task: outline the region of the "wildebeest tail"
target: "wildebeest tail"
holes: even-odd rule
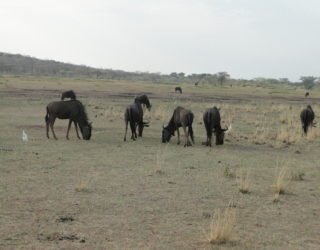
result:
[[[188,131],[189,134],[193,143],[195,143],[194,140],[194,136],[193,132],[192,125],[190,125]]]
[[[308,127],[305,125],[303,125],[303,129],[305,134],[307,134]]]
[[[193,143],[195,143],[194,140],[194,135],[192,125],[194,117],[193,113],[191,113],[189,117],[189,124],[188,133],[190,136]]]
[[[129,120],[130,118],[130,108],[126,108],[124,116],[124,120],[126,124]]]
[[[49,121],[49,117],[48,106],[47,108],[47,112],[45,118],[45,122],[48,123]]]

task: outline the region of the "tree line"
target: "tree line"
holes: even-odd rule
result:
[[[144,72],[129,72],[121,70],[107,69],[102,69],[90,67],[83,65],[76,65],[69,63],[64,63],[52,60],[41,60],[33,57],[16,54],[2,53],[0,51],[0,74],[12,74],[23,75],[21,74],[44,76],[73,77],[81,77],[101,79],[118,80],[143,81],[167,83],[174,83],[187,82],[197,85],[202,84],[223,85],[227,82],[231,86],[234,84],[256,84],[258,85],[267,83],[274,84],[297,84],[302,85],[307,89],[313,88],[317,82],[317,78],[312,76],[303,76],[300,83],[295,83],[291,82],[286,78],[275,79],[269,78],[256,78],[251,80],[241,79],[232,79],[228,72],[218,72],[215,74],[201,73],[203,74],[191,74],[187,75],[182,72],[172,72],[171,74],[167,74]]]

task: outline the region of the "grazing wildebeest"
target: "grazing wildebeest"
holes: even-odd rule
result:
[[[77,126],[78,124],[80,129],[82,136],[84,140],[90,140],[91,136],[91,132],[92,128],[91,123],[88,122],[88,118],[86,113],[85,108],[81,102],[77,100],[72,100],[68,101],[58,101],[49,103],[46,108],[47,112],[45,117],[46,125],[46,130],[47,138],[49,138],[49,124],[54,138],[57,139],[54,130],[53,126],[56,118],[63,119],[69,119],[68,129],[67,131],[66,138],[69,139],[69,132],[72,122],[74,122],[77,135],[78,138],[80,139]]]
[[[305,97],[308,97],[309,96],[309,92],[306,92],[305,95]]]
[[[198,81],[193,84],[196,86],[198,86],[199,82],[200,81]]]
[[[67,91],[63,92],[61,96],[61,100],[64,100],[66,98],[70,98],[72,100],[76,100],[76,95],[74,91],[72,90]]]
[[[178,93],[178,91],[181,95],[182,93],[182,88],[180,87],[175,87],[175,92]]]
[[[304,133],[307,134],[307,133],[309,126],[315,126],[315,122],[314,124],[313,121],[315,117],[314,111],[313,111],[311,106],[309,104],[306,109],[302,110],[300,117]]]
[[[219,108],[214,107],[206,110],[203,115],[203,119],[207,135],[207,139],[205,143],[204,144],[211,147],[212,136],[212,132],[215,134],[216,138],[216,145],[222,145],[224,142],[224,137],[225,133],[228,129],[228,126],[225,130],[221,128],[220,120],[221,122],[220,113],[218,109]]]
[[[177,129],[178,139],[178,144],[180,144],[180,138],[179,127],[183,127],[184,132],[185,136],[185,142],[184,146],[190,146],[192,145],[190,141],[189,140],[189,134],[193,143],[194,143],[194,138],[192,126],[194,115],[191,111],[179,106],[174,110],[174,111],[172,116],[167,126],[165,128],[163,125],[162,136],[162,142],[164,143],[169,142],[172,136],[174,136],[174,133]],[[188,126],[188,134],[186,130],[186,129]]]
[[[148,110],[150,111],[152,106],[147,96],[145,95],[141,95],[143,96],[136,97],[133,104],[130,105],[126,108],[124,116],[125,124],[125,130],[124,141],[126,141],[126,137],[128,125],[129,121],[132,134],[131,139],[134,140],[137,138],[136,128],[138,127],[138,133],[139,137],[142,137],[143,128],[149,126],[149,122],[143,122],[143,111],[142,104],[145,104]]]

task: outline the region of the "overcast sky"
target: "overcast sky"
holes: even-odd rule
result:
[[[103,68],[120,69],[130,71],[144,71],[168,73],[174,72],[197,73],[215,73],[219,71],[228,71],[233,78],[245,78],[264,77],[277,78],[286,77],[295,82],[303,75],[320,76],[320,0],[314,0],[115,0],[0,0],[0,51],[33,56],[42,59],[48,59]]]

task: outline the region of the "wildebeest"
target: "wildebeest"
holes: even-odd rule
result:
[[[182,88],[180,87],[175,87],[175,92],[178,93],[178,91],[181,95],[182,93]]]
[[[222,145],[224,142],[224,137],[225,133],[228,129],[229,128],[223,129],[221,127],[220,120],[221,122],[220,113],[218,109],[219,108],[214,107],[206,110],[203,115],[203,119],[207,135],[207,139],[205,143],[204,144],[211,147],[212,135],[212,133],[214,133],[216,137],[216,145]]]
[[[193,84],[196,86],[198,86],[199,82],[200,81],[198,81]]]
[[[314,112],[311,106],[309,105],[308,104],[307,108],[301,111],[300,116],[301,121],[304,133],[307,134],[307,133],[309,126],[315,126],[315,123],[313,123],[315,116]]]
[[[78,124],[80,129],[82,136],[84,140],[90,140],[91,136],[91,132],[92,128],[91,123],[88,122],[88,118],[86,113],[85,108],[81,102],[77,100],[72,100],[68,101],[57,101],[49,103],[46,108],[47,112],[45,117],[46,125],[46,130],[47,138],[49,138],[49,124],[54,138],[57,139],[54,130],[53,126],[56,118],[63,119],[69,119],[68,129],[67,131],[66,138],[69,139],[69,132],[72,122],[74,122],[77,135],[78,138],[80,139],[77,126]]]
[[[143,111],[142,104],[145,104],[148,110],[150,111],[152,106],[147,96],[145,95],[141,95],[143,96],[136,97],[133,104],[130,105],[126,108],[124,116],[125,124],[125,130],[124,141],[126,141],[126,136],[128,127],[128,123],[130,123],[130,126],[132,134],[131,139],[134,140],[137,138],[136,128],[138,127],[138,133],[139,137],[142,137],[143,128],[149,126],[149,122],[143,122]]]
[[[309,96],[309,92],[306,92],[305,95],[305,97],[308,97]]]
[[[76,96],[75,92],[72,90],[68,90],[70,91],[64,91],[61,96],[61,98],[62,102],[65,98],[70,98],[71,100],[75,100],[77,99]]]
[[[174,111],[172,116],[167,126],[165,128],[163,125],[162,136],[162,142],[164,143],[169,142],[172,136],[174,136],[174,133],[177,129],[178,139],[178,144],[180,144],[180,137],[179,128],[182,127],[184,131],[185,137],[185,142],[184,146],[190,146],[192,145],[190,141],[189,140],[189,134],[193,143],[194,143],[194,138],[192,126],[194,115],[191,111],[179,106],[174,110]],[[186,128],[188,128],[188,133],[186,129]]]

